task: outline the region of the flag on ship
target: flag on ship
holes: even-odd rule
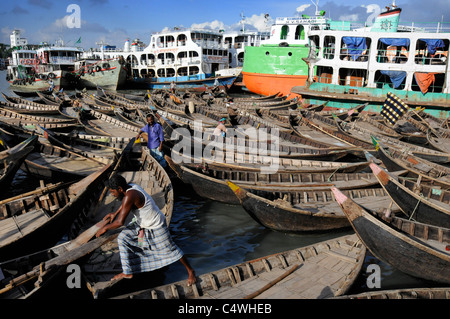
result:
[[[81,37],[79,37],[79,39],[74,43],[77,44],[81,44]]]
[[[392,93],[388,91],[387,97],[383,106],[380,113],[382,117],[388,121],[391,125],[395,125],[396,122],[407,112],[409,108],[407,104],[402,101],[402,100]]]

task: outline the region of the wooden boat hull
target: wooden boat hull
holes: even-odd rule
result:
[[[65,234],[69,232],[72,224],[77,217],[87,213],[87,209],[91,204],[94,196],[104,187],[103,183],[112,169],[110,164],[76,184],[84,187],[77,196],[69,201],[58,211],[54,214],[50,213],[54,207],[48,206],[49,213],[39,214],[38,209],[35,213],[29,212],[15,217],[17,225],[22,229],[12,231],[10,228],[10,232],[2,231],[3,234],[0,247],[0,260],[4,261],[13,258],[52,246]],[[13,218],[8,218],[2,221],[3,227],[10,227],[11,222]],[[58,207],[58,201],[54,206]],[[59,201],[63,202],[60,197]]]
[[[384,299],[382,300],[391,299],[450,299],[450,288],[446,287],[442,288],[436,287],[438,288],[420,288],[400,289],[384,290],[369,292],[362,293],[358,294],[346,295],[333,298],[334,299]]]
[[[233,191],[228,187],[227,179],[238,185],[253,190],[295,190],[299,191],[312,189],[317,190],[321,189],[328,190],[332,186],[337,186],[343,189],[354,188],[374,187],[378,185],[378,181],[371,173],[338,173],[334,174],[326,173],[285,173],[262,174],[255,172],[250,172],[222,169],[214,167],[205,167],[205,172],[197,171],[194,166],[180,165],[173,162],[171,158],[166,155],[165,158],[170,167],[175,173],[185,184],[189,184],[199,196],[213,200],[230,204],[239,205],[240,201],[235,195]]]
[[[191,286],[187,286],[187,280],[180,281],[119,296],[115,299],[240,299],[322,299],[341,295],[348,291],[361,270],[366,251],[365,247],[357,240],[356,236],[352,234],[292,250],[255,259],[197,276],[197,282]]]
[[[333,189],[337,201],[348,218],[357,234],[364,244],[371,252],[374,256],[401,271],[415,277],[436,282],[450,284],[450,255],[442,249],[438,249],[424,242],[423,238],[418,238],[413,235],[408,234],[377,218],[348,198],[337,189]],[[416,225],[417,231],[426,232],[431,237],[432,234],[437,235],[441,231],[441,238],[440,246],[444,246],[449,243],[448,229],[438,228],[431,232],[431,226],[425,225],[419,229],[418,223],[410,223],[407,227],[413,229],[415,228],[410,226]]]
[[[34,145],[37,140],[37,136],[33,136],[11,148],[4,151],[0,152],[0,159],[4,165],[3,169],[0,169],[0,188],[4,190],[9,187],[17,172],[27,156],[34,150]]]
[[[420,196],[420,193],[416,193],[398,181],[391,175],[383,170],[377,165],[372,163],[370,167],[382,186],[392,199],[401,209],[405,215],[419,222],[425,223],[442,227],[450,228],[450,205],[442,202],[441,205],[432,202],[426,197]],[[435,193],[444,195],[444,190],[439,189],[435,189]]]
[[[250,191],[244,188],[228,182],[229,186],[237,196],[246,212],[258,223],[272,230],[290,233],[315,232],[319,232],[343,229],[351,227],[345,215],[339,212],[333,197],[331,190],[322,190],[314,191],[314,189],[303,191],[284,191],[278,190],[272,191]],[[358,202],[364,203],[364,206],[369,206],[375,210],[381,211],[387,206],[390,201],[389,197],[385,195],[383,189],[364,189],[360,190],[345,190],[352,198],[357,198]],[[398,211],[397,207],[392,210]]]

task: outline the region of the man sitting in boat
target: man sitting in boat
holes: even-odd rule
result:
[[[179,260],[185,267],[189,275],[188,284],[190,285],[196,282],[195,272],[179,247],[173,242],[166,222],[166,218],[156,204],[152,197],[140,186],[132,183],[128,184],[123,176],[117,174],[112,176],[108,182],[108,187],[111,194],[116,198],[123,202],[116,212],[107,214],[102,220],[110,221],[96,233],[97,238],[108,230],[112,229],[116,229],[124,225],[124,223],[130,212],[134,214],[134,218],[121,232],[118,237],[118,243],[121,262],[123,272],[113,277],[111,280],[126,279],[131,279],[134,274],[156,270],[171,264]]]
[[[142,133],[146,134],[147,146],[150,150],[150,154],[159,162],[162,167],[166,167],[167,163],[164,158],[164,155],[162,151],[162,148],[164,140],[164,132],[162,127],[160,123],[155,122],[153,115],[149,113],[147,116],[147,125],[142,128],[141,129],[136,138],[136,140],[140,137]]]
[[[226,135],[227,130],[225,126],[226,118],[222,118],[219,122],[219,123],[215,129],[213,133],[216,136],[220,136],[225,137]]]

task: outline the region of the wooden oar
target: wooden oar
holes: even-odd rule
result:
[[[93,237],[94,237],[98,230],[99,230],[104,226],[110,222],[107,220],[101,220],[101,221],[92,226],[88,229],[83,232],[79,235],[66,246],[67,250],[71,250],[80,246],[86,243]]]
[[[89,242],[99,229],[110,221],[104,221],[102,220],[96,224],[85,231],[76,238],[68,243],[65,247],[67,251],[59,256],[52,259],[45,263],[45,264],[49,263],[51,265],[46,270],[44,267],[44,263],[34,267],[32,270],[11,280],[3,289],[0,289],[0,295],[16,287],[36,278],[45,271],[51,270],[50,268],[59,266],[57,262],[53,263],[52,262],[74,250]],[[115,233],[111,234],[100,236],[106,241],[113,239],[118,234]],[[66,264],[71,262],[70,258],[64,260]],[[75,258],[79,256],[75,255],[71,257]]]

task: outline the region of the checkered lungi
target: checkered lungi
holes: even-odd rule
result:
[[[120,257],[124,274],[132,274],[152,271],[163,267],[178,261],[184,254],[173,241],[170,235],[169,229],[165,226],[155,229],[144,229],[144,234],[142,242],[138,242],[138,236],[140,228],[136,222],[132,222],[118,235],[118,242]]]

